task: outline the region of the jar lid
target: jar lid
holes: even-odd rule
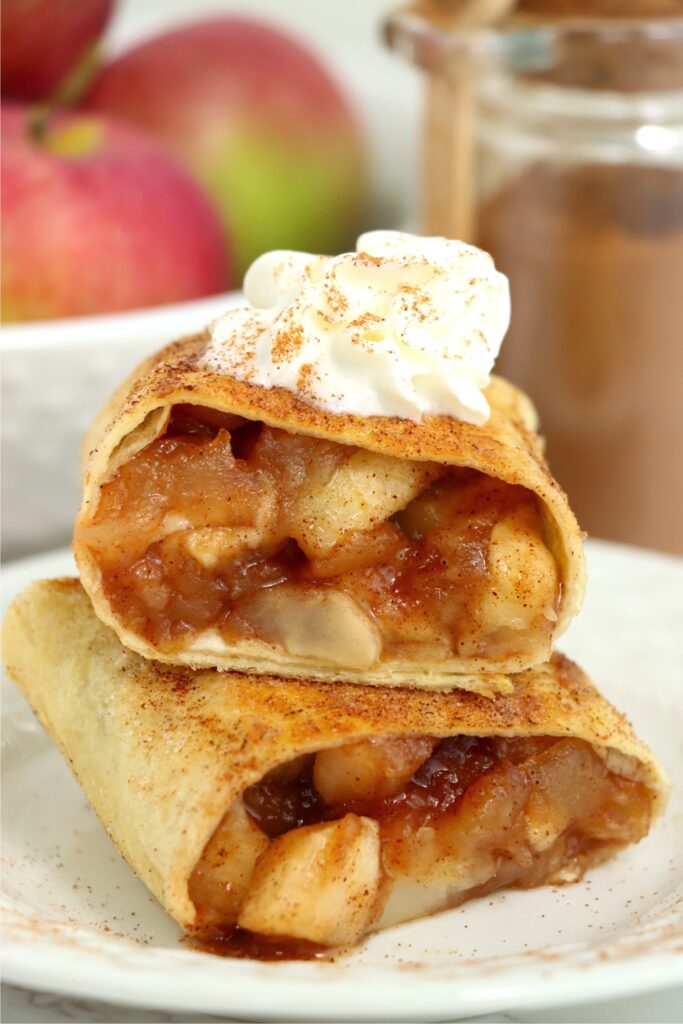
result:
[[[622,21],[630,19],[683,17],[683,0],[416,0],[409,8],[421,16],[437,24],[456,26],[462,29],[483,27],[489,25],[497,25],[511,14],[548,20],[568,18],[593,21],[597,19],[617,19]]]
[[[458,74],[464,65],[494,64],[516,74],[566,87],[605,92],[666,92],[683,90],[683,0],[508,0],[418,0],[396,10],[385,23],[386,42],[412,62],[433,74]]]
[[[683,17],[683,0],[518,0],[516,8],[520,14],[539,16],[545,19],[568,18],[587,20],[614,18],[621,20],[635,18],[658,18]]]

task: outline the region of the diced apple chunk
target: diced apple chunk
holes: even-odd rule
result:
[[[455,894],[451,886],[444,882],[424,883],[401,877],[392,879],[388,887],[388,893],[381,917],[373,926],[373,931],[380,931],[417,918],[425,917],[446,909],[453,904]]]
[[[625,844],[631,842],[637,842],[647,834],[651,822],[652,810],[652,795],[647,786],[642,783],[612,775],[609,780],[609,798],[595,808],[594,812],[586,819],[582,819],[581,830],[585,837],[594,840]]]
[[[206,846],[189,882],[189,895],[196,908],[201,929],[210,931],[233,925],[257,859],[269,845],[269,840],[245,810],[240,797],[233,802]]]
[[[206,569],[212,570],[222,565],[226,565],[245,551],[257,549],[263,539],[262,531],[255,527],[224,527],[222,528],[201,528],[188,531],[184,536],[184,544],[189,554]]]
[[[337,468],[322,486],[302,488],[294,507],[295,538],[308,557],[320,557],[331,551],[348,531],[372,529],[403,508],[433,480],[445,472],[444,467],[438,464],[425,462],[413,462],[359,450]]]
[[[539,615],[545,615],[552,620],[555,616],[554,606],[558,590],[558,577],[555,559],[544,543],[539,530],[531,523],[526,509],[511,513],[493,527],[486,559],[491,581],[479,606],[479,619],[489,634],[502,627],[528,630]]]
[[[588,744],[572,739],[565,739],[558,742],[542,753],[528,760],[523,766],[532,786],[526,810],[528,841],[536,852],[547,850],[573,822],[588,817],[604,798],[607,770],[605,765]]]
[[[316,755],[313,774],[314,785],[327,804],[341,804],[356,800],[380,799],[394,795],[402,790],[415,772],[430,756],[437,742],[429,737],[399,737],[390,739],[368,739],[321,751]]]
[[[391,562],[405,545],[405,536],[393,523],[385,522],[370,530],[351,531],[345,535],[341,542],[323,556],[309,560],[309,573],[316,578],[328,578],[345,573],[362,571],[367,568]]]
[[[260,934],[303,939],[323,945],[334,946],[358,942],[380,912],[379,899],[381,876],[379,826],[369,818],[349,814],[340,820],[301,828],[286,833],[273,841],[257,863],[238,917],[238,926]]]
[[[422,492],[404,508],[396,518],[401,528],[407,536],[413,539],[421,539],[436,532],[448,530],[458,518],[470,518],[471,507],[475,504],[477,492],[488,488],[488,480],[480,477],[468,470],[450,468],[444,477]]]
[[[400,644],[400,650],[404,652],[414,646],[423,651],[426,645],[430,645],[436,654],[435,660],[449,657],[452,651],[447,630],[439,619],[427,609],[419,607],[411,609],[408,615],[399,605],[394,616],[390,616],[391,607],[384,609],[385,615],[383,625],[385,640],[391,643],[395,650]]]
[[[266,641],[279,645],[289,654],[317,659],[333,665],[361,669],[369,668],[379,660],[382,645],[380,629],[349,594],[329,588],[300,587],[284,584],[258,592],[240,608],[240,613]]]
[[[505,849],[509,855],[516,850],[525,859],[524,808],[529,791],[528,782],[519,768],[508,764],[489,772],[470,786],[455,812],[440,815],[421,825],[410,819],[391,821],[383,829],[383,863],[388,875],[393,878],[404,877],[423,884],[443,883],[448,885],[453,894],[484,884],[497,872],[497,849]]]
[[[189,519],[185,516],[173,511],[165,513],[158,531],[158,537],[160,539],[183,530],[191,529],[192,525]]]

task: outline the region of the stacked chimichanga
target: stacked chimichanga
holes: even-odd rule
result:
[[[530,401],[505,380],[492,379],[486,393],[493,414],[483,428],[443,416],[428,421],[329,414],[283,388],[267,389],[214,371],[203,360],[209,337],[205,333],[170,346],[142,368],[115,397],[90,436],[83,500],[74,535],[74,550],[83,583],[101,619],[113,627],[125,645],[147,657],[176,664],[385,685],[453,686],[492,691],[506,687],[506,675],[547,660],[553,641],[580,607],[585,584],[581,534],[565,496],[544,464]]]
[[[370,931],[449,907],[498,888],[575,881],[589,868],[645,835],[666,800],[667,783],[651,754],[575,665],[556,654],[548,664],[510,678],[510,693],[491,698],[461,690],[442,693],[192,670],[150,662],[124,648],[111,630],[99,622],[77,580],[36,583],[12,606],[5,625],[5,659],[9,670],[66,757],[108,831],[131,866],[183,928],[207,938],[221,936],[233,950],[291,952],[294,939],[329,947],[354,943]]]
[[[68,760],[110,834],[134,869],[183,928],[206,938],[220,937],[232,952],[285,955],[355,943],[369,932],[449,907],[498,888],[577,880],[589,868],[645,835],[666,801],[667,781],[649,751],[577,667],[551,649],[582,603],[585,575],[581,533],[565,496],[544,463],[532,405],[522,393],[489,373],[508,320],[507,284],[484,253],[451,241],[381,233],[364,236],[357,252],[330,258],[276,252],[256,262],[245,282],[255,306],[232,311],[207,331],[171,345],[136,371],[97,418],[85,445],[84,496],[73,539],[81,580],[37,583],[14,603],[5,625],[6,665]]]

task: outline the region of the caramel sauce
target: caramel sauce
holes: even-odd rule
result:
[[[323,821],[325,806],[313,783],[313,757],[306,759],[300,772],[291,776],[282,774],[278,769],[268,773],[261,781],[244,791],[243,800],[246,809],[269,838],[273,839],[291,829]]]
[[[306,961],[329,958],[333,953],[330,949],[302,939],[272,937],[256,934],[235,926],[223,933],[219,933],[209,938],[192,936],[187,936],[186,941],[196,950],[214,955],[233,958],[258,960],[266,962],[287,961]]]
[[[400,793],[382,800],[357,801],[326,809],[326,817],[335,817],[350,812],[370,817],[381,822],[397,819],[401,819],[415,827],[429,823],[432,818],[446,813],[455,808],[465,792],[473,783],[499,763],[494,741],[487,738],[464,736],[454,736],[441,741],[428,759],[415,773],[407,785]]]

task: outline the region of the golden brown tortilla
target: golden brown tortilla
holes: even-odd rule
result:
[[[414,685],[415,663],[388,660],[370,671],[334,670],[252,639],[223,649],[213,639],[204,646],[195,638],[189,650],[175,649],[170,656],[124,624],[115,614],[105,594],[96,561],[79,534],[78,526],[87,526],[97,509],[100,488],[118,468],[164,431],[173,405],[186,403],[205,406],[284,429],[408,460],[429,461],[470,468],[533,492],[540,499],[548,545],[558,565],[562,593],[553,640],[563,632],[580,607],[586,582],[581,532],[565,496],[544,462],[534,408],[523,394],[506,381],[494,377],[486,393],[492,416],[483,428],[446,417],[430,417],[419,423],[404,419],[333,414],[310,405],[299,396],[280,388],[267,389],[217,373],[203,365],[202,358],[209,336],[206,332],[174,343],[143,364],[119,390],[99,416],[86,440],[83,502],[78,516],[74,547],[81,578],[99,617],[115,630],[124,644],[147,657],[187,665],[325,679],[344,679],[366,684]],[[504,673],[528,666],[534,660],[521,655],[512,664],[455,657],[433,666],[422,666],[421,687],[430,688],[464,687],[491,693],[506,689]]]
[[[206,844],[234,798],[277,765],[302,754],[369,737],[474,735],[575,737],[587,741],[615,773],[643,782],[653,794],[655,814],[663,809],[669,783],[649,750],[636,738],[627,720],[600,695],[581,670],[559,654],[547,664],[517,675],[510,693],[491,700],[459,689],[446,694],[406,689],[399,690],[191,670],[152,663],[125,649],[113,633],[97,619],[82,588],[75,579],[35,582],[12,605],[4,625],[4,658],[8,672],[19,685],[63,753],[114,841],[135,871],[182,927],[192,929],[196,913],[188,893],[188,880]]]

